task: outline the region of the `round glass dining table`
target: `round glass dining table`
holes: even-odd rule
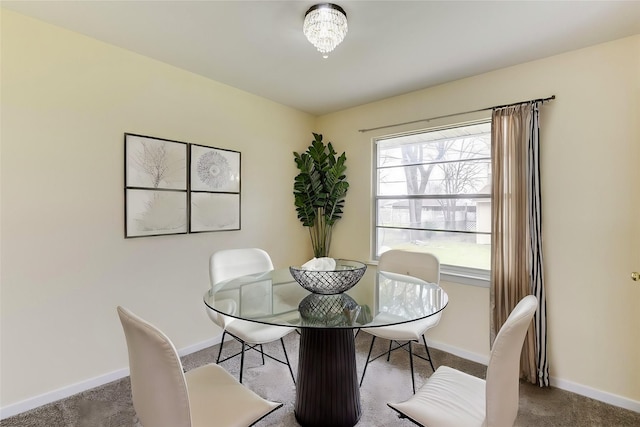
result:
[[[273,325],[296,327],[300,333],[300,340],[296,392],[295,415],[300,425],[307,427],[325,426],[352,427],[359,421],[361,413],[360,393],[357,377],[354,329],[394,325],[425,318],[441,311],[447,306],[448,296],[438,285],[426,282],[414,277],[381,271],[369,270],[355,286],[346,292],[334,295],[315,294],[306,290],[293,279],[288,269],[280,269],[244,276],[218,283],[204,295],[204,303],[210,308],[222,314],[240,319]]]

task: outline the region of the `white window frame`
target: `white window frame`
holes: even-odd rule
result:
[[[372,209],[371,240],[371,264],[376,265],[378,260],[377,253],[377,235],[378,211],[377,207],[378,203],[378,142],[398,137],[417,134],[478,124],[491,122],[491,118],[484,118],[479,120],[455,123],[449,125],[422,129],[414,131],[388,135],[379,136],[372,138],[372,167]],[[444,264],[441,264],[441,281],[443,281],[488,288],[491,274],[490,270]]]

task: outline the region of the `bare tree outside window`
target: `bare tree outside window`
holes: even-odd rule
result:
[[[403,145],[401,148],[403,164],[416,164],[416,167],[404,168],[408,195],[425,194],[431,175],[436,163],[423,164],[424,160],[424,151],[426,147],[422,144],[415,145]],[[422,222],[422,208],[423,204],[421,199],[409,199],[410,227],[419,227]],[[446,149],[440,145],[434,161],[439,161],[444,155]]]
[[[486,187],[488,178],[489,160],[482,161],[474,160],[443,163],[439,165],[444,177],[440,184],[443,188],[438,193],[450,195],[471,194],[479,194],[484,186]],[[446,146],[443,150],[460,160],[485,158],[490,148],[489,142],[472,138],[464,138],[456,141],[441,144]],[[463,209],[469,205],[460,205],[461,200],[456,198],[443,198],[438,201],[442,208],[445,224],[444,228],[448,230],[471,231],[466,229],[466,224],[461,229],[458,223],[459,212],[467,212]],[[466,214],[462,220],[466,223]]]
[[[489,180],[491,163],[490,156],[490,123],[483,123],[382,139],[377,141],[376,150],[377,165],[376,222],[374,233],[376,255],[390,248],[405,247],[427,247],[442,251],[446,258],[462,258],[471,253],[467,260],[475,267],[484,268],[488,260],[486,244],[490,229],[485,225],[487,211],[486,206],[490,206]],[[451,259],[452,264],[465,265],[465,259]],[[482,259],[476,262],[473,253],[477,248]]]

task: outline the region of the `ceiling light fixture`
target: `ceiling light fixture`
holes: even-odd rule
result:
[[[339,6],[331,3],[321,3],[313,6],[306,12],[303,27],[303,31],[308,40],[322,53],[324,58],[327,58],[329,53],[342,42],[348,30],[347,19],[345,11]]]

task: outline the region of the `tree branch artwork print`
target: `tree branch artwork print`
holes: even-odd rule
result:
[[[156,235],[186,233],[188,229],[187,220],[187,144],[179,142],[125,133],[125,189],[125,207],[126,212],[125,237],[136,237]]]

